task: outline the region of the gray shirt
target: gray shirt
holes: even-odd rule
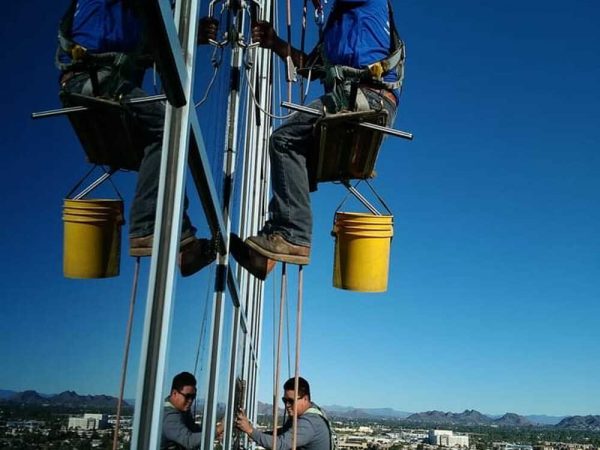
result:
[[[201,427],[194,422],[192,415],[189,411],[183,412],[178,410],[167,400],[164,405],[162,434],[160,450],[167,449],[183,449],[190,450],[199,448],[201,443],[202,438]]]
[[[307,412],[298,417],[297,423],[296,442],[298,450],[330,450],[330,434],[329,429],[324,419],[320,415],[313,413]],[[276,450],[288,450],[292,448],[292,438],[293,434],[292,419],[290,419],[278,430],[277,441],[277,446]],[[271,433],[265,433],[258,430],[254,429],[250,437],[258,444],[268,449],[273,449],[273,437]]]

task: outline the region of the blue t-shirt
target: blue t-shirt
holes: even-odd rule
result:
[[[131,7],[125,7],[122,0],[79,0],[74,15],[70,38],[76,43],[82,46],[92,53],[117,52],[131,52],[139,49],[142,43],[142,29],[141,22]]]
[[[391,35],[389,19],[389,12],[387,0],[336,0],[324,31],[323,46],[326,58],[331,64],[348,66],[356,68],[366,68],[368,65],[384,59],[390,55],[391,43]],[[389,82],[397,82],[397,76],[394,70],[384,75],[384,79]]]

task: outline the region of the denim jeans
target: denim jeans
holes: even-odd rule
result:
[[[144,143],[144,155],[139,168],[135,194],[130,211],[130,222],[129,233],[130,237],[138,237],[152,234],[154,230],[161,157],[165,108],[164,103],[159,102],[127,104],[127,111],[140,125],[143,134],[142,139]],[[116,72],[106,69],[98,72],[99,86],[98,95],[113,98],[120,95],[124,99],[148,96],[146,92],[128,80],[119,77]],[[65,83],[61,88],[68,93],[75,93],[92,96],[92,85],[88,73],[79,73]],[[188,202],[186,197],[184,208],[182,231],[196,232],[186,212]],[[107,133],[114,131],[106,129]]]
[[[301,112],[296,112],[278,128],[272,133],[269,151],[271,166],[272,197],[269,204],[269,220],[261,232],[265,234],[276,233],[281,235],[288,241],[297,245],[310,245],[312,233],[312,217],[309,193],[309,180],[307,168],[307,160],[308,152],[314,145],[313,126],[320,117]],[[379,93],[370,89],[362,89],[372,109],[378,110],[384,107],[388,113],[388,125],[393,123],[397,106]],[[322,110],[324,104],[329,111],[335,111],[333,93],[324,95],[310,103],[307,107]]]

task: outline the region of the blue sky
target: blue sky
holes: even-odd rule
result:
[[[397,25],[409,49],[405,85],[396,126],[416,134],[413,142],[388,139],[381,150],[374,185],[396,215],[389,286],[386,294],[358,294],[331,288],[333,241],[329,234],[334,210],[345,194],[339,186],[322,186],[313,197],[316,212],[312,264],[305,269],[302,372],[312,383],[317,403],[394,408],[407,411],[476,409],[488,413],[600,414],[600,181],[600,122],[599,3],[592,0],[569,2],[531,0],[498,2],[413,0],[394,3]],[[62,10],[49,1],[9,2],[1,32],[4,99],[2,114],[5,167],[0,182],[3,191],[0,239],[4,256],[0,262],[0,388],[53,393],[72,388],[80,393],[117,393],[123,341],[133,263],[124,255],[120,278],[94,281],[67,280],[62,277],[62,198],[88,167],[65,118],[32,122],[29,112],[58,107],[53,59],[55,28]],[[210,284],[208,271],[179,282],[171,345],[171,372],[192,369]],[[274,282],[267,283],[263,359],[259,393],[262,401],[271,398],[272,298],[278,292]],[[127,396],[134,396],[145,298],[145,268],[137,309]],[[120,173],[115,180],[130,204],[135,176]],[[210,151],[215,127],[199,110]],[[209,53],[203,50],[197,60],[208,65]],[[206,229],[198,211],[194,219],[203,233]],[[222,159],[216,150],[211,157],[216,165]]]

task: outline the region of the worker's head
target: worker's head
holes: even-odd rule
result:
[[[294,410],[294,400],[297,404],[297,410],[298,416],[302,415],[311,406],[310,389],[309,383],[303,378],[299,376],[298,383],[298,395],[295,397],[295,378],[288,379],[284,384],[284,394],[282,400],[284,402],[285,408],[289,416],[293,416]]]
[[[180,411],[188,411],[196,398],[196,385],[197,383],[194,375],[188,372],[181,372],[174,377],[172,383],[171,392],[169,398],[170,403],[177,409]]]

